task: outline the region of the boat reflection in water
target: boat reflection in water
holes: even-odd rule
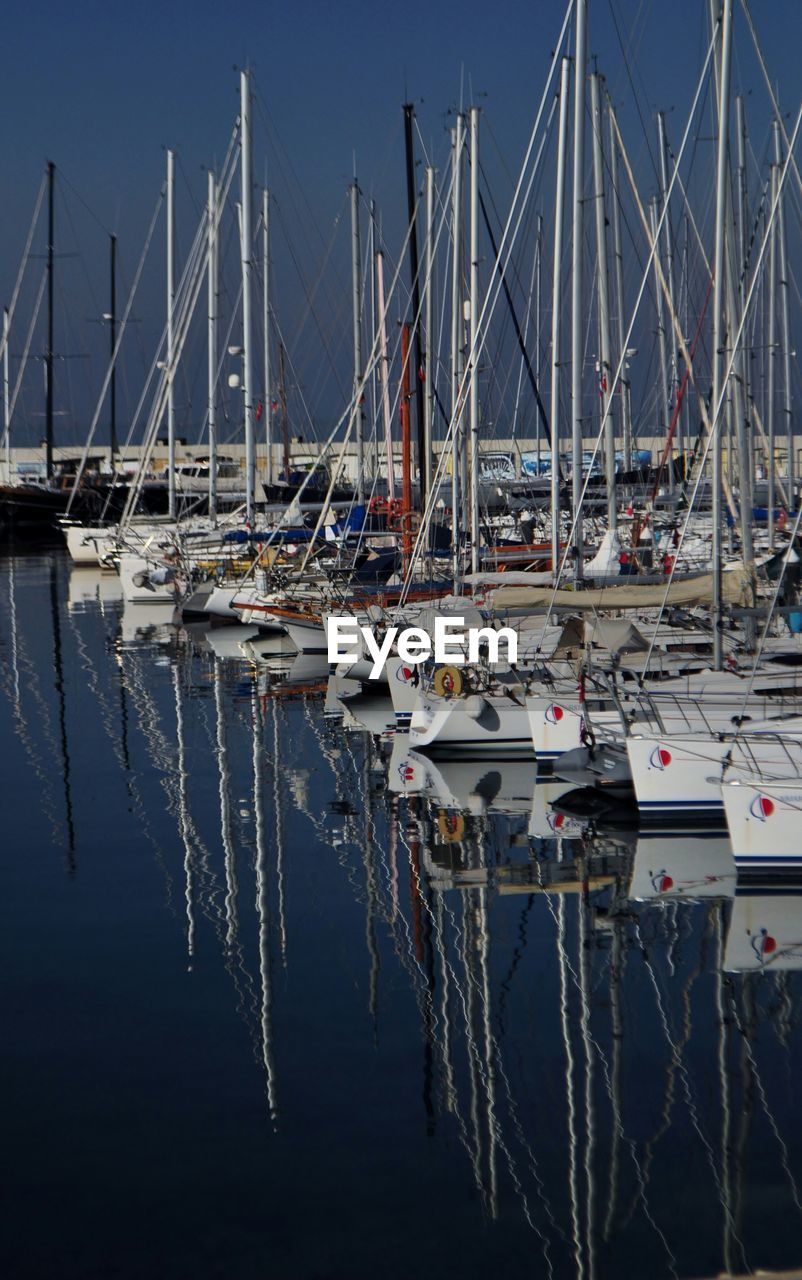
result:
[[[114,983],[136,1004],[136,955],[147,974],[147,1017],[139,1015],[137,1056],[147,1066],[130,1082],[137,1122],[117,1113],[114,1141],[130,1152],[170,1143],[170,1179],[191,1179],[201,1208],[187,1204],[192,1236],[168,1224],[195,1269],[220,1240],[204,1204],[248,1220],[249,1261],[238,1230],[225,1243],[231,1274],[245,1273],[254,1259],[282,1274],[376,1274],[390,1254],[405,1273],[457,1266],[468,1276],[497,1270],[557,1277],[692,1276],[800,1263],[802,1158],[799,1090],[802,897],[794,878],[739,884],[725,831],[654,831],[570,812],[564,782],[538,779],[533,760],[431,760],[385,728],[393,713],[349,686],[330,689],[325,661],[241,628],[181,628],[169,606],[130,613],[102,593],[103,577],[69,580],[57,556],[49,571],[6,562],[2,578],[4,745],[11,787],[37,787],[36,839],[66,853],[73,896],[53,899],[59,860],[20,860],[27,895],[7,929],[25,972],[38,962],[13,931],[80,929],[60,955],[60,1000],[77,1027],[96,1021],[93,1074],[114,1074],[110,1012],[85,1013],[87,964],[100,991],[108,973],[110,1010],[120,1005]],[[48,1040],[49,1067],[63,1079],[71,1117],[58,1097],[36,1098],[52,1143],[93,1106],[81,1039],[70,1052]],[[119,938],[79,927],[84,902],[98,921],[105,893]],[[93,1162],[75,1151],[75,1185],[99,1194]],[[152,1218],[166,1184],[145,1182],[135,1213]],[[92,1273],[104,1257],[102,1229],[72,1273]],[[49,643],[33,601],[44,588],[52,608]],[[131,1228],[131,1208],[109,1208],[110,1233]],[[125,1275],[157,1271],[154,1253],[137,1256]],[[346,1221],[348,1266],[330,1262]],[[174,1126],[186,1083],[193,1123]],[[378,1234],[354,1230],[353,1203]],[[97,774],[110,800],[99,825]],[[315,1232],[301,1227],[310,1201],[315,1204]],[[435,1224],[419,1207],[436,1202]],[[30,1051],[19,1021],[19,1054]]]
[[[466,1023],[468,1054],[485,1047],[468,1078],[483,1084],[465,1107],[475,1122],[483,1114],[487,1139],[483,1146],[480,1126],[472,1132],[475,1177],[490,1214],[498,1211],[499,1157],[534,1227],[533,1211],[513,1156],[516,1141],[500,1141],[499,1120],[514,1099],[498,1100],[497,1079],[510,1080],[503,1066],[506,1000],[509,983],[523,955],[535,895],[547,902],[556,954],[560,1031],[564,1052],[564,1113],[569,1165],[562,1196],[538,1180],[539,1211],[570,1247],[578,1273],[592,1274],[618,1233],[633,1229],[642,1212],[657,1238],[651,1242],[664,1267],[681,1275],[683,1244],[681,1224],[660,1218],[658,1144],[668,1147],[671,1127],[687,1127],[708,1167],[709,1183],[693,1192],[719,1220],[721,1266],[747,1267],[745,1207],[748,1199],[748,1156],[752,1129],[767,1123],[784,1174],[782,1192],[794,1215],[800,1213],[796,1179],[752,1042],[773,1032],[775,1052],[785,1051],[792,1033],[798,1038],[799,993],[789,991],[783,971],[802,966],[802,878],[739,885],[727,830],[605,830],[559,811],[566,784],[534,779],[534,769],[520,762],[435,761],[409,748],[405,735],[395,736],[389,759],[389,790],[407,797],[416,810],[417,857],[434,892],[445,1011],[450,981],[455,982],[461,1010],[471,989],[481,1001],[484,1026],[472,1039]],[[487,973],[488,896],[527,895],[513,958],[491,1015]],[[718,1097],[715,1123],[691,1068],[705,1039]],[[624,1013],[643,984],[655,1004],[639,1029],[628,1028]],[[461,975],[448,963],[444,921],[450,918],[465,939]],[[461,890],[462,921],[441,906],[439,898]],[[442,1016],[443,1053],[455,1051],[452,1021]],[[636,1134],[650,1103],[656,1116],[651,1136]],[[517,1106],[509,1110],[510,1132],[520,1140]],[[712,1038],[694,1024],[706,1017],[716,1033]],[[649,1065],[644,1075],[631,1078],[641,1055]],[[451,1090],[457,1073],[452,1062],[443,1068]],[[735,987],[725,971],[750,975]],[[775,991],[764,983],[772,969],[776,976]],[[567,1206],[571,1223],[558,1223]],[[769,1050],[767,1078],[774,1074]]]
[[[68,602],[70,610],[82,610],[92,605],[98,604],[102,611],[105,606],[122,603],[122,590],[119,577],[115,572],[89,566],[79,567],[72,566],[69,576]]]
[[[747,972],[759,971],[776,973],[802,969],[802,876],[795,880],[787,878],[765,882],[740,885],[736,890],[724,959],[725,969]]]

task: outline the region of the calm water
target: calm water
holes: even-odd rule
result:
[[[704,1276],[724,1269],[797,1266],[802,1260],[802,1105],[800,1101],[802,917],[793,893],[734,897],[725,839],[591,837],[564,827],[560,839],[542,839],[529,802],[471,817],[388,790],[399,770],[388,745],[327,716],[313,672],[298,670],[283,684],[281,663],[253,667],[230,634],[211,638],[136,607],[124,611],[111,578],[76,570],[58,552],[0,558],[3,1022],[2,1083],[5,1177],[2,1274],[11,1277],[488,1277]],[[498,765],[491,792],[534,784]],[[681,866],[700,898],[676,901]],[[469,794],[476,784],[456,770],[445,780]]]

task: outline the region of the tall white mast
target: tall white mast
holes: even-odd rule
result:
[[[216,522],[217,510],[217,442],[216,395],[218,354],[217,331],[218,275],[217,226],[217,186],[215,174],[210,169],[207,180],[208,260],[208,431],[209,457],[209,515]]]
[[[736,116],[737,169],[736,174],[737,220],[737,239],[738,257],[735,281],[737,292],[738,310],[742,313],[747,291],[747,249],[749,233],[747,225],[748,219],[748,187],[746,153],[747,139],[743,96],[739,94],[735,97]],[[743,363],[743,399],[748,413],[752,404],[752,384],[751,351],[747,346]],[[687,407],[687,399],[683,408]]]
[[[583,482],[583,465],[582,367],[584,319],[583,302],[584,164],[585,114],[585,77],[587,50],[587,0],[576,0],[575,13],[575,86],[573,122],[574,130],[573,173],[572,260],[572,323],[571,342],[572,448],[573,460],[572,493],[574,528],[574,575],[579,582],[583,575],[583,524],[581,506]]]
[[[471,489],[470,512],[471,544],[471,565],[473,574],[479,571],[480,552],[479,493],[479,410],[478,387],[479,243],[479,109],[471,106],[470,115],[471,149],[470,215],[470,344],[469,405],[471,446],[470,457],[470,483]]]
[[[383,253],[378,249],[375,254],[376,282],[380,349],[380,382],[382,409],[385,436],[388,498],[392,500],[395,496],[394,477],[394,464],[389,382],[389,367],[386,322],[386,311],[383,269]]]
[[[561,319],[562,293],[561,271],[563,236],[570,69],[570,59],[564,56],[561,62],[560,97],[555,204],[552,292],[551,363],[550,415],[551,419],[551,497],[552,519],[552,567],[556,578],[560,563],[560,473],[559,469],[560,411]]]
[[[595,221],[596,225],[599,333],[599,374],[601,421],[604,429],[605,463],[609,530],[617,529],[617,515],[615,473],[615,431],[611,403],[612,362],[610,340],[606,219],[604,181],[604,162],[602,144],[602,122],[601,99],[598,73],[591,76],[591,99]]]
[[[246,459],[246,518],[249,525],[253,525],[255,488],[255,446],[253,412],[252,347],[252,195],[251,162],[250,87],[249,72],[242,70],[240,78],[241,100],[240,124],[241,130],[241,244],[243,343],[243,393]]]
[[[669,408],[670,400],[664,299],[661,284],[660,246],[657,237],[659,218],[658,197],[652,197],[649,202],[649,210],[651,238],[654,243],[654,259],[655,289],[660,375],[660,410],[658,422],[658,429],[665,445],[669,420]],[[668,472],[668,491],[673,493],[673,467],[669,453]]]
[[[615,115],[612,105],[608,100],[610,143],[609,163],[610,171],[614,273],[616,301],[616,326],[619,360],[625,355],[624,348],[625,336],[624,309],[623,257],[618,172],[618,150]],[[632,468],[631,388],[624,360],[620,382],[620,393],[623,455],[625,472]]]
[[[174,255],[175,241],[174,212],[174,166],[175,152],[168,148],[167,155],[167,329],[166,339],[167,343],[166,358],[167,391],[168,463],[168,509],[170,518],[174,520],[176,515],[175,438],[174,387],[174,325],[175,269]]]
[[[722,429],[716,417],[722,392],[722,349],[725,329],[723,312],[725,295],[724,276],[725,224],[732,18],[732,0],[723,0],[723,21],[721,30],[718,113],[717,174],[716,188],[712,365],[713,369],[712,401],[713,413],[712,532],[714,667],[721,671],[723,660],[722,630],[722,469]]]
[[[462,161],[464,121],[461,112],[457,117],[452,137],[452,306],[451,362],[452,386],[451,408],[452,428],[452,571],[456,585],[460,572],[459,544],[460,540],[460,504],[461,500],[460,471],[462,452],[462,412],[460,394],[462,375],[462,343],[463,321],[461,260],[462,216]]]
[[[742,306],[747,291],[746,270],[748,232],[747,227],[748,188],[746,162],[746,130],[743,95],[738,94],[735,99],[736,112],[738,230],[738,254],[739,298]]]
[[[377,298],[375,268],[374,270],[377,226],[376,203],[372,197],[369,206],[369,222],[367,260],[370,265],[370,272],[366,269],[364,274],[365,282],[369,284],[370,314],[369,324],[370,338],[369,347],[371,352],[372,374],[370,378],[370,389],[371,393],[370,414],[372,426],[372,441],[373,445],[370,471],[375,481],[379,474],[379,457],[380,449],[378,423],[380,382],[380,373],[377,361],[373,358],[378,329],[377,324]]]
[[[789,501],[793,501],[795,474],[791,364],[792,355],[790,337],[789,306],[790,279],[789,274],[785,214],[783,193],[780,199],[777,214],[777,228],[779,257],[780,315],[782,334],[784,375],[783,402],[788,461],[788,489]],[[783,162],[781,138],[779,122],[775,121],[773,126],[774,134],[774,151],[775,165],[780,169]]]
[[[353,342],[354,356],[354,391],[355,437],[357,454],[356,499],[359,504],[363,504],[365,499],[364,459],[364,414],[361,402],[363,393],[362,382],[362,310],[361,263],[359,221],[359,187],[355,176],[350,188],[351,212],[352,265]]]
[[[660,186],[660,204],[665,213],[663,224],[663,234],[666,268],[665,273],[668,291],[670,316],[668,325],[670,337],[669,368],[669,395],[668,404],[669,422],[673,413],[679,387],[679,381],[676,339],[674,335],[672,318],[677,312],[676,304],[673,233],[668,204],[669,177],[668,172],[668,145],[664,114],[661,110],[657,116]],[[682,441],[680,441],[680,452],[682,452]]]
[[[768,442],[766,468],[767,482],[767,531],[769,548],[774,548],[774,518],[776,454],[776,433],[775,420],[777,339],[776,334],[777,231],[777,221],[775,217],[770,230],[768,294],[768,328],[767,429]],[[772,210],[776,200],[778,181],[778,167],[772,163],[770,170],[770,193]]]
[[[266,457],[266,480],[268,484],[272,483],[272,408],[270,342],[270,303],[269,280],[270,251],[269,236],[269,191],[265,187],[262,198],[263,264],[263,321],[264,343],[264,400],[263,407],[265,423]]]
[[[717,205],[716,234],[719,230],[718,207],[718,186],[723,187],[721,219],[723,290],[724,315],[719,317],[720,329],[713,353],[714,371],[722,361],[722,368],[726,367],[731,337],[739,329],[740,317],[734,272],[735,231],[729,159],[729,109],[731,76],[733,8],[731,0],[710,0],[711,30],[721,17],[721,38],[715,61],[719,134],[717,157]],[[727,387],[727,414],[731,429],[728,453],[728,468],[733,481],[736,473],[734,464],[737,459],[740,506],[741,553],[746,566],[753,562],[751,434],[748,429],[745,395],[747,384],[747,363],[743,346],[739,344],[732,357],[732,374]],[[716,434],[713,448],[719,450],[718,467],[715,462],[713,503],[719,506],[718,533],[714,527],[713,538],[721,538],[721,448],[722,428]],[[714,618],[721,619],[721,565],[714,563]],[[755,634],[754,620],[747,617],[743,623],[747,647],[752,648]],[[721,663],[721,625],[716,627],[716,658]],[[718,607],[715,598],[718,591]]]
[[[424,493],[430,496],[432,479],[432,447],[434,391],[433,332],[433,306],[434,284],[433,278],[435,225],[435,169],[429,165],[426,170],[426,249],[425,306],[424,393],[424,464],[422,469]]]

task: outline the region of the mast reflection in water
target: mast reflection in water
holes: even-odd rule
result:
[[[561,785],[539,782],[527,762],[434,762],[366,729],[326,691],[326,668],[244,632],[179,628],[170,609],[123,608],[106,574],[72,571],[57,552],[44,559],[6,558],[0,566],[5,833],[3,867],[6,1145],[9,1179],[4,1275],[389,1276],[699,1276],[802,1263],[802,1107],[799,1099],[802,902],[795,883],[737,885],[726,833],[595,830],[554,812]]]

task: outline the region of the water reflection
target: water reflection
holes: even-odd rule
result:
[[[466,1276],[496,1267],[551,1276],[696,1275],[800,1262],[800,1106],[793,1079],[800,1056],[801,885],[792,881],[738,884],[725,831],[647,831],[590,821],[559,811],[566,784],[540,779],[527,761],[431,761],[384,728],[392,719],[381,698],[330,687],[325,662],[244,628],[184,629],[170,607],[123,607],[55,556],[2,564],[4,752],[11,750],[12,783],[37,789],[47,840],[70,855],[77,893],[91,894],[100,919],[113,889],[99,890],[97,840],[119,842],[115,865],[126,880],[137,935],[151,939],[151,1000],[163,1029],[190,1009],[194,1019],[193,1054],[209,1055],[242,1102],[242,1115],[215,1081],[196,1083],[198,1115],[224,1114],[229,1167],[266,1189],[281,1214],[300,1225],[303,1193],[315,1197],[318,1241],[336,1237],[343,1208],[336,1182],[382,1223],[382,1244],[353,1243],[350,1274],[375,1274],[388,1251],[414,1266],[405,1214],[383,1218],[384,1205],[419,1206],[419,1188],[437,1184],[438,1233],[417,1241],[428,1271],[456,1256]],[[293,1234],[280,1253],[282,1274],[325,1274],[326,1247]],[[47,891],[56,870],[28,864],[23,925],[53,924]],[[157,1083],[138,1082],[137,1110],[158,1109]],[[268,1259],[275,1232],[251,1221],[258,1256]],[[228,1184],[216,1165],[204,1175],[224,1203]],[[56,1070],[82,1072],[51,1044]],[[79,1007],[85,990],[77,980],[64,998]],[[181,1165],[199,1160],[188,1139]],[[42,601],[49,605],[49,634],[42,633]],[[264,1146],[246,1157],[255,1130]]]
[[[123,597],[119,576],[115,572],[89,566],[71,566],[68,579],[68,607],[70,611],[82,612],[95,607],[102,613],[108,605],[121,605]]]

